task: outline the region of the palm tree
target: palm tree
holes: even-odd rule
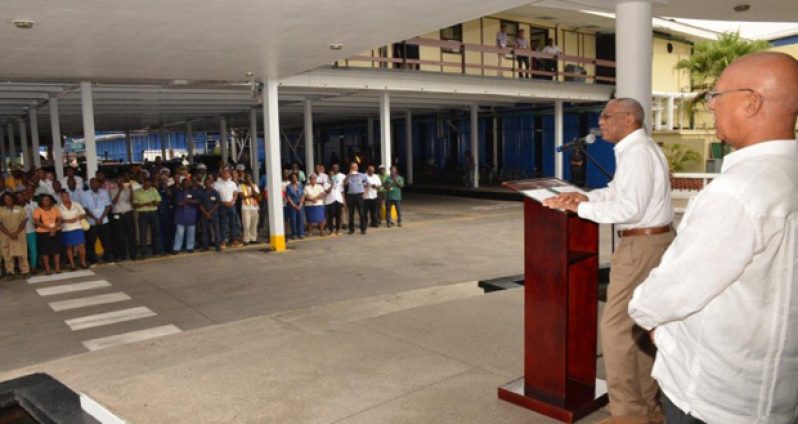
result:
[[[719,35],[717,40],[700,42],[696,43],[690,58],[681,60],[675,65],[675,69],[680,70],[684,69],[689,70],[694,91],[705,91],[711,89],[725,68],[738,57],[771,48],[770,43],[764,40],[749,40],[742,38],[738,32],[727,32]]]

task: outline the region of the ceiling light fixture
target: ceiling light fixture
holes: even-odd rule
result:
[[[741,12],[745,12],[749,10],[751,6],[750,4],[743,4],[733,7],[734,12],[741,13]]]
[[[15,26],[16,27],[20,29],[30,29],[34,26],[34,22],[32,20],[26,19],[19,19],[12,21]]]
[[[344,46],[342,45],[344,44],[337,43],[333,43],[328,45],[331,50],[342,50]]]
[[[244,74],[246,77],[252,77],[256,74],[252,71],[248,71],[244,72]]]

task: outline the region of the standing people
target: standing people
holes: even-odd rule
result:
[[[220,229],[219,209],[220,205],[220,194],[213,188],[214,184],[213,178],[205,178],[205,188],[200,199],[199,210],[201,214],[202,242],[202,251],[208,251],[211,235],[211,229],[213,234],[214,244],[217,252],[221,250],[222,237]]]
[[[286,188],[286,195],[288,218],[290,220],[291,232],[291,239],[304,238],[304,227],[302,217],[302,209],[305,198],[304,189],[298,180],[299,178],[297,173],[291,173],[289,177],[289,184]]]
[[[222,230],[222,244],[221,248],[225,249],[225,241],[227,241],[234,247],[241,246],[237,239],[241,236],[238,230],[238,217],[235,206],[239,195],[238,184],[231,180],[230,170],[224,169],[220,172],[220,176],[214,185],[214,189],[219,193],[221,202],[220,209],[220,214]]]
[[[62,226],[62,242],[66,247],[67,259],[73,271],[77,269],[75,264],[74,257],[75,250],[77,250],[81,267],[87,269],[85,242],[85,237],[82,222],[87,216],[85,210],[80,204],[73,202],[68,192],[63,189],[60,194],[61,200],[61,204],[57,207],[61,218]]]
[[[136,260],[137,256],[135,227],[132,203],[133,193],[133,189],[128,179],[127,174],[122,174],[117,183],[110,193],[112,205],[111,217],[112,237],[114,248],[114,255],[116,259],[120,261],[128,259]]]
[[[177,188],[173,180],[169,179],[167,174],[162,174],[153,182],[157,185],[154,187],[160,196],[160,201],[157,206],[157,215],[160,231],[160,235],[163,245],[163,250],[166,251],[170,246],[174,239],[175,231],[174,213],[175,209],[174,200],[174,194]],[[141,242],[142,246],[145,243]]]
[[[341,225],[341,219],[343,199],[343,195],[345,175],[339,172],[339,165],[335,163],[331,166],[329,175],[330,185],[326,190],[327,194],[325,201],[325,206],[327,226],[329,231],[337,235],[340,233]]]
[[[60,215],[57,209],[54,208],[55,201],[52,195],[42,193],[39,197],[39,207],[34,210],[33,216],[37,234],[37,250],[41,256],[41,260],[47,275],[51,274],[50,260],[48,259],[53,258],[53,265],[56,273],[60,273],[60,254],[62,246],[60,234],[61,222]]]
[[[557,80],[558,65],[558,61],[557,56],[563,54],[559,47],[555,44],[554,39],[548,37],[546,45],[541,52],[549,55],[553,55],[555,57],[548,59],[543,59],[542,62],[546,69],[544,70],[555,73],[551,77],[552,80]]]
[[[354,222],[354,214],[356,210],[359,218],[361,234],[366,235],[366,221],[364,211],[364,206],[363,197],[365,190],[368,185],[368,181],[367,176],[359,172],[357,163],[353,161],[350,165],[350,170],[344,181],[344,185],[346,192],[346,201],[348,209],[348,233],[352,235],[355,231]]]
[[[259,187],[253,182],[251,173],[244,173],[243,182],[239,185],[242,201],[241,210],[242,216],[243,232],[243,236],[242,240],[244,244],[253,243],[257,243],[258,233],[259,205],[261,197]]]
[[[743,56],[727,67],[705,99],[714,116],[717,135],[737,150],[725,157],[720,175],[695,197],[681,221],[676,239],[665,253],[660,264],[634,292],[628,312],[641,327],[650,331],[659,351],[652,371],[661,388],[667,423],[792,424],[798,414],[798,248],[798,140],[794,137],[798,110],[798,61],[783,53],[765,52]]]
[[[0,196],[1,205],[0,210],[0,242],[0,248],[5,265],[6,274],[8,279],[14,279],[15,269],[14,258],[16,261],[24,279],[29,275],[30,270],[27,258],[27,240],[23,233],[26,227],[27,217],[24,209],[16,204],[15,198],[13,194],[6,192]]]
[[[611,260],[610,281],[605,309],[601,321],[601,339],[606,371],[611,417],[601,423],[636,423],[661,422],[662,414],[657,398],[658,386],[651,376],[653,353],[647,335],[628,317],[627,308],[633,291],[657,265],[674,236],[671,229],[672,211],[668,165],[662,151],[643,129],[644,113],[641,105],[635,99],[619,98],[609,102],[600,115],[599,122],[603,139],[614,144],[617,167],[614,179],[607,188],[592,191],[586,195],[579,193],[569,193],[545,200],[544,205],[577,212],[580,217],[600,223],[616,223],[621,241]]]
[[[36,227],[34,223],[33,212],[38,208],[38,204],[33,200],[33,190],[29,188],[22,192],[16,192],[17,199],[20,204],[24,204],[24,209],[26,213],[26,237],[28,252],[28,260],[30,265],[29,269],[35,274],[37,269],[38,261]]]
[[[375,228],[379,226],[379,199],[378,191],[382,186],[382,182],[379,176],[374,173],[374,166],[370,164],[367,168],[367,185],[364,194],[364,201],[365,211],[364,215],[370,220],[370,226]]]
[[[530,69],[530,57],[528,56],[529,52],[529,41],[526,39],[525,30],[519,28],[515,41],[516,56],[518,65],[518,78],[530,78],[530,74],[528,72]]]
[[[112,208],[111,200],[107,191],[101,187],[101,181],[97,178],[93,178],[89,180],[90,190],[81,193],[81,203],[89,220],[90,228],[87,232],[86,237],[86,241],[88,246],[87,253],[90,262],[95,263],[98,261],[95,249],[95,244],[98,237],[99,237],[103,250],[103,260],[107,262],[113,262],[112,248],[108,216]]]
[[[185,240],[186,250],[191,254],[195,247],[196,226],[197,218],[197,206],[200,202],[191,186],[191,177],[186,177],[181,180],[179,189],[175,193],[175,223],[176,227],[173,245],[172,254],[176,254],[181,251]]]
[[[389,178],[386,179],[386,222],[389,229],[392,225],[392,207],[396,209],[397,215],[397,224],[400,228],[402,225],[401,208],[402,190],[404,186],[404,178],[399,175],[397,166],[391,166]]]
[[[325,216],[325,212],[324,199],[326,196],[323,186],[317,183],[318,178],[317,174],[311,174],[309,178],[309,184],[305,186],[305,209],[307,217],[308,229],[309,236],[312,232],[314,226],[318,227],[321,236],[324,236]]]
[[[139,217],[139,235],[142,251],[142,256],[144,256],[147,237],[149,232],[151,242],[150,255],[163,255],[164,251],[161,238],[161,228],[158,215],[158,206],[162,200],[158,190],[153,187],[149,179],[143,179],[141,188],[133,192],[133,206],[138,211]]]

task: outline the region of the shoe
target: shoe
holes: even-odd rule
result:
[[[361,235],[366,235],[366,230],[362,230],[361,233]]]
[[[220,247],[215,249],[216,252],[221,252],[223,249],[221,246]]]
[[[31,275],[31,273],[24,273],[23,275],[22,273],[22,278],[25,279],[29,278]]]
[[[350,230],[352,231],[348,231],[349,236],[350,235],[354,234],[354,230]]]
[[[400,223],[402,222],[398,223],[398,227],[402,227],[402,223]]]
[[[304,239],[305,238],[304,235],[300,235],[299,238],[300,239]]]
[[[190,254],[194,253],[194,250],[193,249],[189,250],[186,252]]]
[[[13,274],[7,274],[5,277],[6,280],[10,281],[15,279],[15,275]]]
[[[180,252],[178,251],[172,251],[168,253],[171,255],[176,255]]]

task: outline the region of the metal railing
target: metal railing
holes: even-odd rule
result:
[[[709,184],[712,180],[720,175],[716,173],[673,173],[671,176],[671,196],[674,201],[674,210],[678,213],[684,213],[687,204],[681,205],[694,197]]]
[[[597,66],[615,68],[615,62],[611,61],[579,56],[560,54],[555,55],[527,49],[506,48],[454,41],[414,38],[400,43],[404,45],[402,57],[391,57],[379,53],[382,49],[371,50],[371,56],[359,55],[335,63],[339,67],[349,67],[351,62],[368,62],[374,65],[387,66],[392,63],[396,69],[404,69],[419,70],[422,65],[436,67],[442,72],[451,73],[455,68],[462,74],[486,76],[486,72],[507,78],[506,72],[512,78],[526,77],[570,81],[614,83],[616,78],[596,75]],[[440,48],[440,60],[408,58],[406,46],[428,47]],[[519,58],[527,58],[530,63],[528,68],[519,68]],[[491,55],[498,57],[497,64],[486,64],[485,59]],[[446,60],[443,55],[460,55],[460,61]],[[586,65],[593,65],[593,73],[588,75]],[[479,58],[479,63],[474,63],[473,57]],[[470,70],[476,70],[473,74]]]

